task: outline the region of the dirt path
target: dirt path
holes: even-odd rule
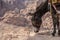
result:
[[[60,40],[60,37],[57,36],[53,37],[50,35],[36,35],[34,36],[29,38],[28,40]]]
[[[41,32],[34,35],[33,34],[35,33],[31,33],[33,36],[30,35],[30,33],[29,29],[24,27],[20,27],[13,25],[7,24],[0,22],[0,40],[60,40],[60,37],[58,37],[57,33],[55,37],[53,37],[48,31],[45,33],[41,33]]]

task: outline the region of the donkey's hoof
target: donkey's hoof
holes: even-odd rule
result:
[[[60,36],[60,30],[58,30],[58,36]]]
[[[52,32],[52,36],[55,36],[54,32],[53,34]]]
[[[60,36],[60,32],[59,31],[58,36]]]
[[[40,31],[37,30],[33,32],[37,33]]]

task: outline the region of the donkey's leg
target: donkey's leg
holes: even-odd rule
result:
[[[57,22],[58,34],[60,37],[60,32],[59,21],[59,17],[57,15]]]
[[[54,23],[53,22],[54,28],[52,35],[55,36],[56,30],[56,24]]]
[[[60,37],[60,32],[59,21],[57,22],[58,34]]]
[[[53,36],[55,36],[56,30],[56,21],[57,21],[53,16],[53,25],[54,29],[52,35]]]

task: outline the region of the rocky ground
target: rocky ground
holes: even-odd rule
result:
[[[8,24],[1,22],[0,23],[0,40],[60,40],[60,38],[57,34],[57,32],[55,37],[54,37],[51,35],[52,31],[53,30],[45,30],[47,29],[43,30],[45,29],[42,30],[41,29],[39,33],[35,33],[32,31],[34,30],[29,27],[23,27],[14,25]]]

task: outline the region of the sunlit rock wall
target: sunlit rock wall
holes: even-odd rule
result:
[[[29,12],[34,13],[36,11],[36,7],[40,5],[42,3],[46,1],[44,0],[2,0],[2,4],[0,13],[1,15],[0,16],[4,19],[2,21],[6,23],[13,24],[19,26],[23,25],[24,26],[32,26],[31,21],[31,16],[28,15]],[[49,28],[53,26],[51,26],[52,24],[51,25],[52,21],[51,16],[50,18],[51,14],[49,13],[48,13],[42,17],[43,23],[42,22],[43,26],[44,27]],[[50,16],[48,16],[49,14]],[[46,18],[46,16],[47,16],[47,17]],[[43,21],[43,19],[44,19],[44,20]],[[49,20],[50,20],[50,21],[49,22]]]

